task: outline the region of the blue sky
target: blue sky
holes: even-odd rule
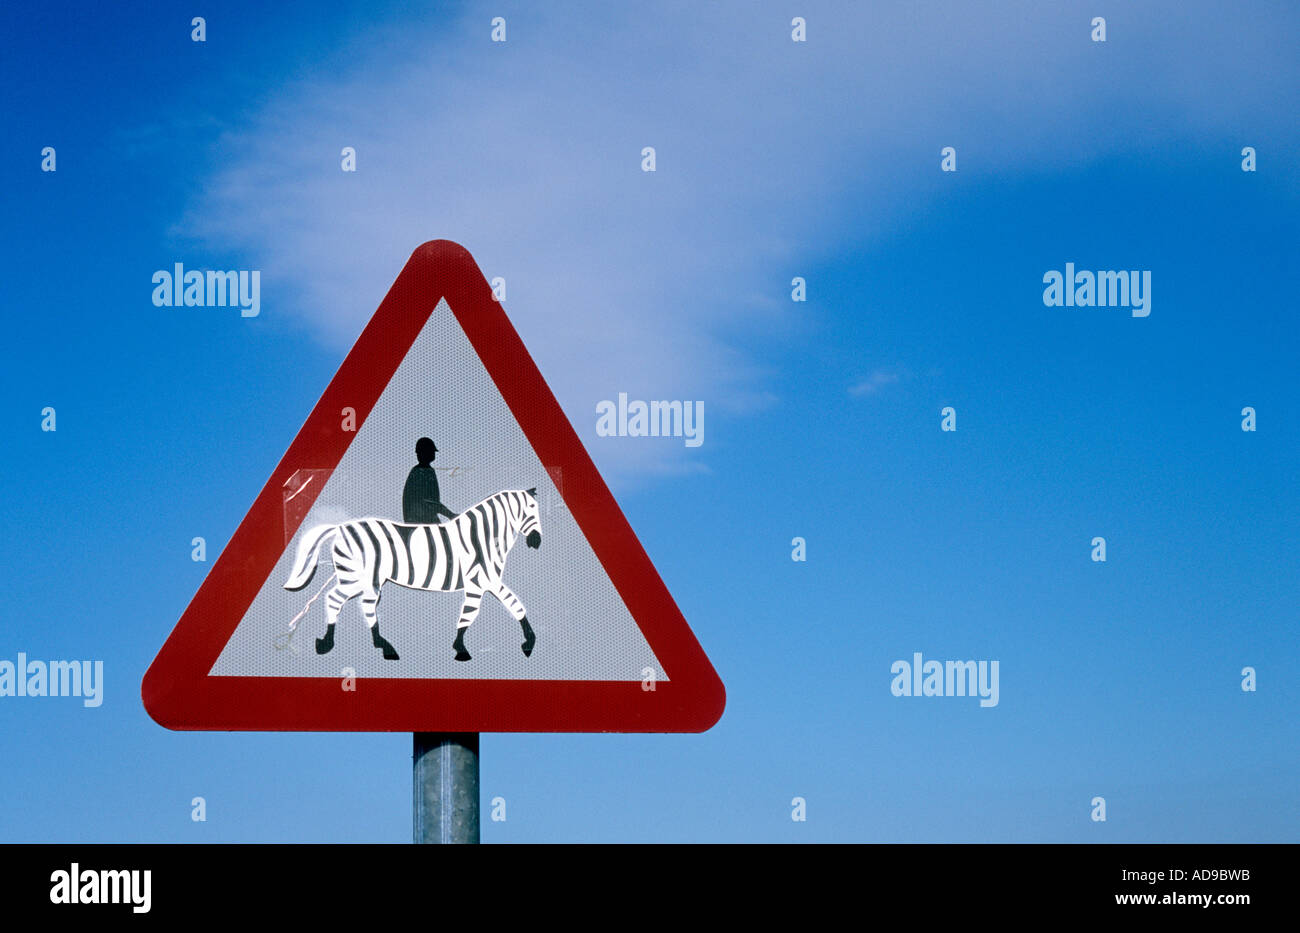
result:
[[[483,799],[506,798],[508,821],[484,824],[484,841],[1295,841],[1300,840],[1296,437],[1297,37],[1300,16],[1286,4],[981,4],[584,6],[234,3],[163,14],[146,5],[6,7],[0,73],[7,88],[4,384],[7,454],[0,561],[11,570],[0,655],[104,660],[105,704],[0,697],[0,729],[10,764],[0,778],[0,839],[8,841],[407,841],[410,833],[409,735],[173,734],[152,723],[139,703],[139,679],[211,566],[190,561],[190,538],[203,534],[215,559],[414,246],[440,236],[466,245],[487,274],[507,277],[509,314],[729,689],[725,717],[705,735],[490,735],[483,737]],[[262,313],[153,307],[150,276],[174,264],[262,270]],[[706,443],[595,436],[595,404],[620,393],[704,401]],[[891,696],[889,665],[919,650],[929,659],[999,659],[1001,703]],[[1152,270],[1152,313],[1043,306],[1042,275],[1065,266]],[[808,18],[808,44],[789,42],[791,15]],[[190,15],[207,16],[208,42],[189,41]],[[507,17],[508,43],[487,41],[494,15]],[[357,148],[358,173],[338,171],[342,146]],[[1108,17],[1108,42],[1089,41],[1092,16]],[[939,172],[940,148],[957,148],[958,172]],[[1107,537],[1107,563],[1088,559],[1093,535]],[[57,148],[58,172],[40,172],[41,147]],[[644,145],[657,147],[658,172],[639,171]],[[807,278],[808,302],[789,301],[793,276]],[[1257,148],[1258,172],[1240,171],[1242,146]],[[957,409],[958,431],[940,432],[941,407]],[[207,823],[189,820],[193,796],[207,798]],[[808,561],[790,561],[792,537],[807,538]],[[1239,689],[1245,665],[1258,669],[1258,692]],[[1240,431],[1242,407],[1258,410],[1258,431]],[[57,408],[58,431],[39,430],[44,406]],[[807,822],[790,820],[792,797],[807,798]],[[1107,822],[1088,819],[1096,795],[1107,798]]]

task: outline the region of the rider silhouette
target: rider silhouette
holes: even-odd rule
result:
[[[442,504],[435,470],[430,465],[438,452],[436,446],[430,438],[422,437],[416,442],[417,465],[411,469],[405,484],[403,495],[403,520],[408,523],[430,524],[440,522],[440,516],[450,519],[457,517]]]

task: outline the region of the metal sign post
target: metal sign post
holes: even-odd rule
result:
[[[413,736],[413,843],[418,844],[476,844],[480,843],[479,794],[479,733],[450,733],[416,732]]]

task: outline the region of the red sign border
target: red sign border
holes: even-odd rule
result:
[[[157,723],[175,730],[478,732],[703,732],[719,721],[725,705],[725,690],[719,678],[470,253],[454,241],[434,240],[417,247],[144,676],[140,690],[146,710]],[[669,678],[646,690],[640,681],[577,681],[357,678],[355,691],[343,691],[341,678],[211,676],[207,674],[284,551],[284,524],[281,488],[298,468],[335,467],[356,434],[342,430],[342,409],[352,407],[361,426],[441,298],[445,299],[546,469],[562,480],[562,497]]]

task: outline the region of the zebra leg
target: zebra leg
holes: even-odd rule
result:
[[[325,654],[332,650],[334,646],[335,625],[344,604],[355,594],[345,595],[343,583],[339,583],[330,589],[325,598],[325,604],[327,620],[327,626],[325,636],[315,640],[317,654]]]
[[[371,626],[372,644],[381,650],[384,658],[388,660],[400,660],[399,656],[394,647],[384,638],[380,635],[377,624]]]
[[[455,660],[460,661],[468,661],[472,658],[464,646],[464,635],[467,628],[473,623],[480,609],[483,590],[479,587],[467,580],[464,599],[460,617],[457,623],[457,635],[452,647],[456,650]]]
[[[497,581],[493,589],[494,594],[504,606],[515,618],[520,623],[524,637],[522,648],[525,657],[530,657],[536,641],[535,634],[526,617],[526,610],[522,603],[513,592],[500,581]]]
[[[400,660],[399,656],[394,648],[379,632],[377,621],[377,606],[380,596],[378,592],[363,594],[361,600],[361,610],[372,637],[372,644],[381,650],[386,660]]]
[[[524,637],[524,641],[521,646],[525,657],[530,657],[536,640],[534,632],[525,616],[519,620],[521,625]]]
[[[350,600],[364,592],[366,586],[361,581],[359,561],[346,534],[341,531],[334,536],[332,555],[337,581],[326,595],[325,602],[327,625],[325,636],[316,640],[317,654],[325,654],[333,649],[335,628],[342,608]]]

